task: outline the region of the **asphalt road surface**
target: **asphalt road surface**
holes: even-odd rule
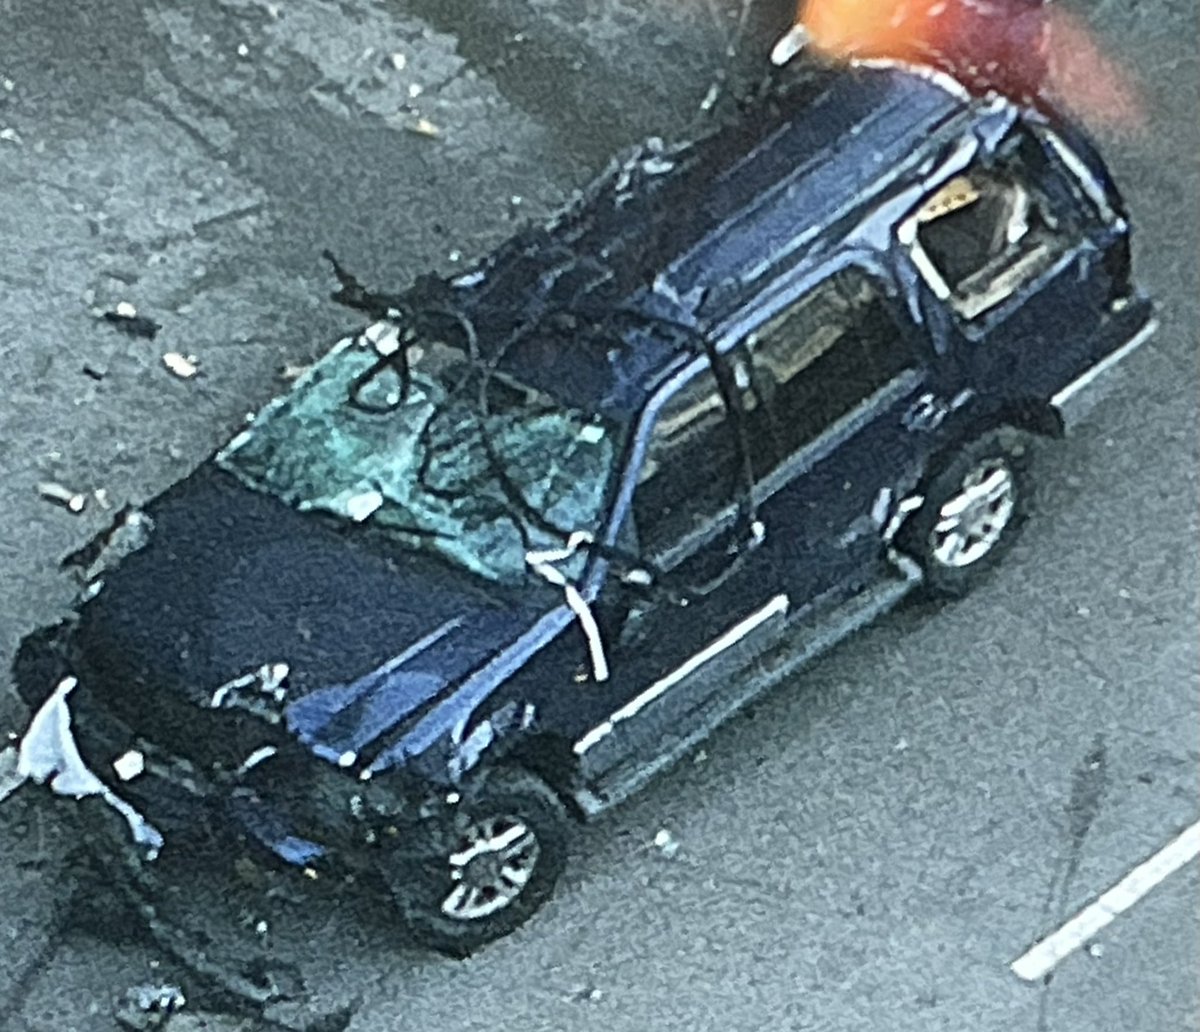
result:
[[[1074,440],[1038,452],[1036,517],[1005,566],[978,595],[942,610],[908,607],[836,650],[727,728],[607,820],[582,831],[565,885],[546,911],[514,937],[464,963],[410,949],[380,916],[331,906],[314,928],[281,920],[275,952],[304,962],[318,1009],[348,1008],[336,1024],[353,1030],[822,1030],[822,1032],[1181,1032],[1198,1027],[1196,863],[1183,867],[1059,965],[1048,984],[1021,981],[1008,965],[1197,819],[1197,89],[1195,6],[1185,0],[1119,0],[1084,10],[1112,51],[1142,77],[1149,123],[1140,131],[1102,139],[1133,208],[1140,277],[1163,304],[1161,334],[1132,360],[1123,386]],[[109,518],[95,495],[78,515],[37,496],[39,482],[104,494],[110,506],[146,499],[186,472],[283,385],[280,370],[310,360],[355,320],[326,300],[332,283],[318,254],[330,246],[368,281],[397,285],[430,266],[449,271],[561,202],[618,147],[651,133],[680,136],[703,117],[700,105],[714,79],[756,74],[787,12],[787,4],[733,0],[106,0],[102,5],[0,0],[0,660],[6,668],[21,634],[54,617],[70,602],[57,562]],[[136,938],[119,943],[76,927],[64,910],[70,807],[50,808],[23,791],[0,807],[0,1030],[110,1032],[113,996],[132,984],[178,974],[157,948]],[[92,311],[130,302],[163,327],[155,340],[130,339]],[[197,996],[171,1030],[263,1028],[261,1020],[200,1011]],[[20,730],[27,715],[0,680],[0,733]],[[162,365],[162,354],[194,355],[200,374],[180,380]]]

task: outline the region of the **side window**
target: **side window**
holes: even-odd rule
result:
[[[776,448],[775,465],[816,438],[832,424],[916,362],[906,336],[896,324],[879,286],[859,269],[848,269],[826,280],[789,309],[751,336],[747,344],[760,379],[765,377]]]
[[[950,180],[921,204],[914,214],[914,258],[933,288],[947,298],[963,318],[973,319],[999,304],[1046,269],[1079,238],[1076,229],[1052,210],[1049,199],[1038,190],[1039,173],[1045,175],[1045,159],[1032,140],[1017,137],[1009,153],[991,166],[980,166]]]
[[[704,368],[667,400],[659,412],[648,446],[634,499],[634,517],[642,549],[650,555],[663,552],[722,511],[735,500],[738,480],[738,453],[734,431],[711,370]]]

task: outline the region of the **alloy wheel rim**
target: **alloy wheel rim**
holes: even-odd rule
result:
[[[527,888],[538,863],[540,848],[536,835],[525,822],[512,815],[494,815],[472,821],[462,833],[456,850],[448,858],[452,887],[442,901],[441,910],[447,916],[458,921],[473,921],[488,917],[511,905]]]
[[[961,569],[977,563],[993,550],[1011,521],[1015,508],[1016,483],[1012,471],[1006,462],[999,458],[991,458],[979,464],[963,478],[959,491],[942,505],[930,536],[931,553],[935,561],[948,568]]]

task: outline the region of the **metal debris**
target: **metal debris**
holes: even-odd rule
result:
[[[147,317],[138,314],[136,307],[128,302],[119,302],[115,308],[101,313],[103,319],[129,335],[146,339],[153,339],[162,327],[157,323]]]
[[[6,127],[0,130],[0,141],[9,142],[20,146],[24,142],[16,130],[10,127]]]
[[[37,484],[37,490],[40,496],[48,500],[56,503],[75,513],[82,513],[86,507],[87,501],[86,494],[74,491],[59,483],[50,481],[44,481]]]
[[[404,70],[407,64],[407,58],[405,54],[401,52],[395,52],[390,55],[390,62],[393,68],[398,71]]]
[[[124,1028],[140,1031],[164,1027],[171,1015],[181,1010],[186,1005],[186,999],[180,987],[172,984],[142,984],[129,989],[115,1002],[114,1017]]]
[[[162,357],[162,362],[167,369],[181,379],[189,379],[194,377],[199,373],[198,360],[195,355],[186,355],[176,352],[167,352]]]

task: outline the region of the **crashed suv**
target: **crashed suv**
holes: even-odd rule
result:
[[[706,139],[672,148],[654,140],[617,162],[548,226],[526,230],[460,277],[423,279],[399,295],[372,294],[341,269],[340,299],[373,314],[371,325],[341,341],[196,472],[137,510],[73,558],[88,584],[75,618],[27,637],[14,664],[20,691],[37,712],[20,750],[21,772],[65,795],[99,797],[143,869],[200,825],[253,843],[294,869],[372,871],[423,943],[460,955],[513,930],[547,900],[565,864],[573,819],[593,817],[627,797],[754,697],[914,591],[960,596],[1010,545],[1028,497],[1029,438],[1062,436],[1154,326],[1150,304],[1131,283],[1128,215],[1099,157],[1076,127],[995,96],[971,97],[945,76],[896,67],[809,68],[773,85]]]

